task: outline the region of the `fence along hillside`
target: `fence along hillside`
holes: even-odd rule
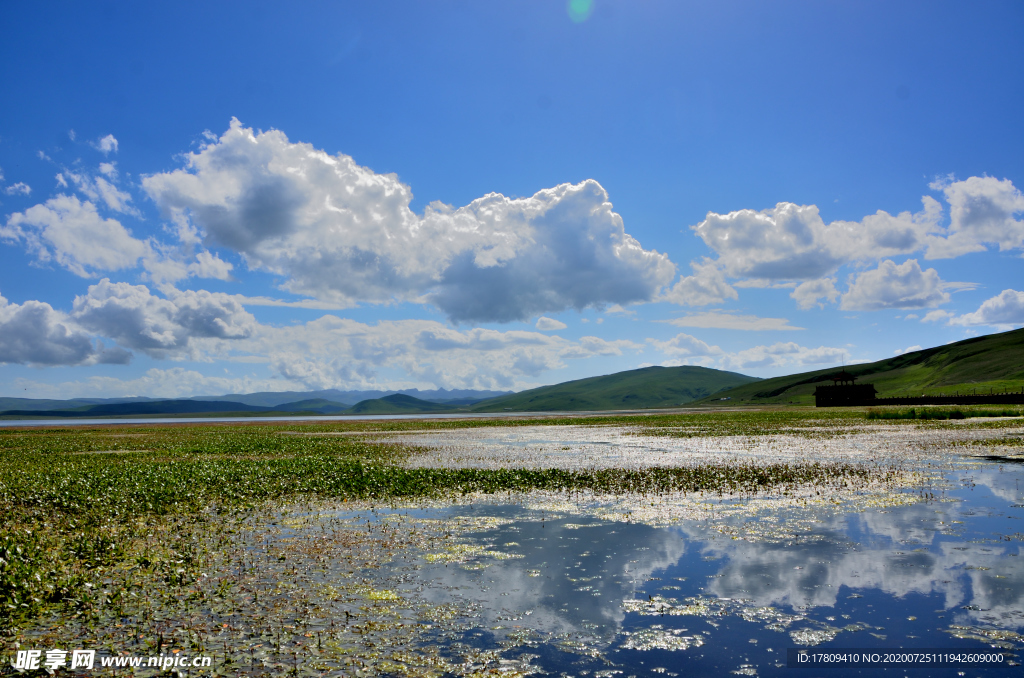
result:
[[[998,393],[992,392],[979,394],[975,392],[932,395],[879,397],[873,384],[857,384],[855,376],[844,370],[828,378],[834,384],[818,386],[814,393],[816,407],[830,407],[874,405],[878,406],[889,405],[975,405],[1024,404],[1024,388],[1018,391],[1004,390]]]

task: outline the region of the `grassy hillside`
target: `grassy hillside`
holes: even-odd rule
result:
[[[453,407],[441,404],[418,399],[407,395],[395,394],[386,397],[361,401],[346,411],[345,414],[404,414],[444,412],[455,411]]]
[[[1018,390],[1024,387],[1024,329],[974,338],[942,346],[909,353],[873,363],[845,366],[846,371],[856,376],[859,383],[872,383],[880,397],[930,395],[977,390],[981,394],[993,390]],[[731,397],[729,404],[813,404],[813,390],[821,383],[831,383],[828,377],[844,368],[834,366],[826,369],[769,379],[731,389],[717,397]],[[716,402],[706,398],[705,403]]]
[[[651,367],[562,383],[486,400],[470,408],[476,412],[529,411],[580,411],[677,407],[735,386],[760,381],[755,378],[739,374],[700,367],[685,366],[681,367]]]

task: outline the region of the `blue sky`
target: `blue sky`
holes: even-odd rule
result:
[[[264,390],[432,388],[517,389],[650,365],[697,364],[765,377],[861,361],[1024,325],[1024,133],[1024,7],[1020,3],[864,2],[552,2],[238,3],[4,3],[0,9],[0,296],[0,396],[181,396]]]

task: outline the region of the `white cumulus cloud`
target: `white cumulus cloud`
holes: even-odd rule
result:
[[[94,271],[111,271],[134,267],[140,258],[151,253],[151,248],[146,242],[136,239],[118,220],[101,217],[93,203],[89,201],[80,201],[77,197],[61,194],[42,204],[38,204],[24,211],[10,215],[5,226],[0,228],[0,239],[24,241],[30,250],[35,252],[41,261],[53,260],[81,277],[92,277]]]
[[[28,196],[31,192],[31,187],[22,182],[18,182],[9,186],[8,186],[3,189],[5,194],[10,195],[23,195]],[[2,176],[0,176],[0,181],[2,181]]]
[[[77,187],[78,191],[94,202],[103,202],[109,210],[138,216],[137,210],[130,204],[132,200],[131,195],[121,190],[110,180],[103,176],[95,176],[85,172],[77,172],[65,171],[58,175],[58,180],[66,185],[68,178]],[[105,166],[113,168],[105,163],[101,166],[101,173],[105,173],[111,179],[116,180],[116,170],[103,172]]]
[[[1024,212],[1024,195],[1008,179],[1000,180],[987,177],[971,177],[963,181],[948,179],[933,182],[931,188],[941,190],[950,206],[949,238],[934,240],[928,252],[928,258],[952,257],[971,252],[984,250],[989,243],[997,245],[1001,251],[1024,247],[1024,221],[1014,217]]]
[[[118,150],[118,141],[112,134],[108,134],[97,141],[94,145],[95,147],[106,155],[112,152],[116,153]]]
[[[981,325],[1004,326],[1024,325],[1024,292],[1011,289],[1005,289],[998,295],[983,302],[977,311],[963,315],[951,320],[951,324],[962,325]]]
[[[649,343],[664,353],[675,358],[719,356],[725,353],[717,346],[711,345],[689,334],[680,333],[665,342],[654,339],[648,339]]]
[[[172,296],[166,299],[154,296],[146,286],[114,283],[105,278],[89,288],[87,294],[75,298],[71,315],[80,325],[97,334],[114,340],[123,347],[140,350],[155,357],[197,357],[194,342],[203,339],[235,340],[251,337],[257,331],[257,321],[236,299],[229,295],[204,291],[174,291]]]
[[[664,254],[646,250],[626,232],[605,191],[595,180],[543,190],[528,198],[512,199],[494,192],[458,209],[434,202],[421,216],[410,211],[411,190],[394,175],[380,175],[342,154],[332,156],[305,143],[291,143],[281,131],[255,132],[233,119],[228,132],[189,156],[183,169],[145,177],[143,187],[184,234],[192,228],[209,243],[223,245],[241,253],[249,267],[284,276],[286,290],[337,304],[382,303],[398,300],[430,301],[455,321],[510,321],[564,309],[648,301],[674,276],[675,267]]]
[[[536,325],[537,329],[544,331],[554,331],[568,328],[566,324],[560,321],[550,318],[542,316],[537,320]]]
[[[223,261],[217,254],[206,251],[202,251],[196,254],[195,261],[188,266],[188,272],[192,275],[202,278],[209,278],[223,280],[230,280],[233,268],[233,264]]]
[[[740,371],[744,370],[778,368],[795,368],[802,369],[812,365],[829,364],[837,365],[849,359],[846,349],[822,346],[815,348],[805,347],[793,342],[781,342],[769,346],[761,345],[723,356],[720,362],[723,369]]]
[[[693,275],[681,277],[670,290],[663,295],[662,300],[681,305],[692,306],[703,306],[722,303],[727,300],[739,298],[737,291],[727,283],[724,273],[716,262],[705,257],[699,262],[691,262]]]
[[[770,345],[760,345],[734,352],[727,352],[716,345],[711,345],[691,335],[681,333],[666,341],[647,338],[648,343],[672,358],[667,364],[697,364],[732,371],[793,369],[803,370],[811,366],[823,364],[838,364],[849,361],[846,349],[823,346],[814,348],[806,347],[794,342],[780,342]]]
[[[725,214],[708,213],[704,221],[693,228],[698,236],[720,256],[718,260],[732,277],[748,277],[769,279],[788,278],[814,278],[830,273],[844,261],[832,254],[822,233],[823,225],[816,206],[800,206],[790,203],[779,203],[774,209],[759,211],[744,209]]]
[[[32,300],[14,305],[0,295],[0,363],[28,364],[41,366],[94,364],[98,362],[109,363],[126,363],[130,357],[129,353],[119,349],[108,350],[98,344],[72,320],[46,303]]]
[[[808,310],[816,305],[824,309],[824,304],[818,301],[823,298],[832,304],[838,300],[840,292],[835,287],[836,278],[821,278],[814,280],[810,280],[800,283],[789,296],[797,301],[798,307],[804,310]]]
[[[817,292],[828,291],[822,284],[843,265],[868,262],[920,252],[928,259],[955,257],[995,245],[1004,250],[1024,248],[1024,221],[1018,218],[1024,211],[1024,195],[1007,179],[999,180],[992,177],[971,177],[962,181],[947,178],[930,184],[931,189],[941,191],[949,209],[949,224],[943,227],[944,205],[930,195],[922,197],[922,208],[918,213],[904,212],[894,215],[881,210],[856,221],[823,221],[817,206],[780,202],[773,208],[758,211],[747,209],[722,214],[711,212],[692,230],[719,256],[712,262],[732,278],[748,279],[736,286],[767,286],[773,281],[785,280],[818,281]],[[823,299],[835,300],[827,295],[811,296],[812,288],[807,287],[792,296],[806,309]]]
[[[940,322],[952,318],[956,315],[946,310],[937,309],[929,312],[921,319],[921,323],[934,322]]]
[[[924,247],[930,234],[937,231],[942,208],[934,198],[924,197],[922,211],[916,214],[905,212],[896,216],[880,211],[857,222],[836,221],[825,224],[815,205],[802,205],[784,202],[764,211],[740,210],[726,214],[709,213],[704,221],[692,228],[696,234],[719,255],[718,262],[730,276],[766,280],[796,279],[807,280],[826,277],[846,263],[871,260],[916,251]]]
[[[899,265],[890,260],[885,260],[880,263],[877,269],[866,271],[858,275],[842,298],[840,305],[841,310],[866,310],[922,308],[934,307],[949,302],[951,296],[945,290],[947,284],[942,281],[937,271],[933,267],[923,271],[916,259],[911,259]]]

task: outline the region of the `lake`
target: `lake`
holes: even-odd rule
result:
[[[635,426],[501,426],[439,431],[364,432],[368,439],[410,445],[404,465],[461,468],[638,468],[700,464],[857,463],[878,472],[828,485],[784,486],[753,494],[683,493],[599,495],[588,492],[530,492],[385,502],[308,500],[270,506],[235,518],[218,518],[172,551],[166,568],[129,566],[118,577],[141,595],[120,599],[104,624],[58,614],[21,631],[19,642],[93,645],[131,652],[163,644],[204,649],[228,675],[464,676],[479,675],[627,678],[632,676],[821,675],[834,668],[788,669],[790,651],[879,653],[905,648],[986,653],[998,660],[983,665],[843,668],[847,674],[1016,676],[1024,642],[1023,475],[1020,420],[914,424],[873,424],[845,419],[783,426],[767,434],[752,425],[734,435],[704,434],[704,422],[658,431]],[[206,559],[199,577],[176,580],[186,547]],[[285,429],[279,435],[332,436],[334,432]],[[92,590],[106,595],[117,577],[96,582]]]

